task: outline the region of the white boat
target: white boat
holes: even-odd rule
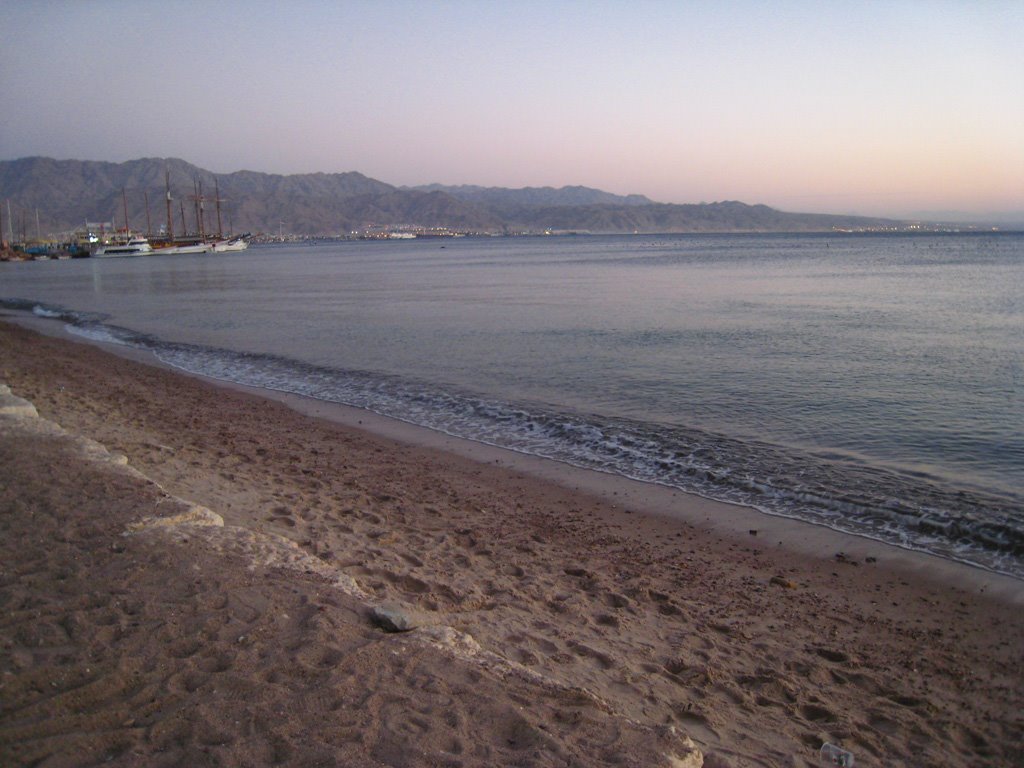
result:
[[[209,253],[214,247],[208,243],[200,242],[174,246],[160,247],[153,250],[153,255],[176,255]]]
[[[243,236],[228,240],[220,241],[213,244],[213,251],[218,253],[243,251],[248,248],[248,243]]]
[[[101,246],[90,255],[94,257],[121,257],[151,254],[153,250],[146,237],[131,234],[131,229],[129,219],[125,191],[122,187],[122,199],[124,208],[125,225],[121,241]]]
[[[101,246],[94,251],[92,257],[121,257],[138,255],[153,254],[153,249],[146,238],[142,237],[132,237],[125,244],[124,242]]]

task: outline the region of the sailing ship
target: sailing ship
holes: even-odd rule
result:
[[[248,246],[247,235],[236,236],[225,238],[222,233],[221,210],[220,204],[224,199],[220,197],[219,188],[215,179],[215,199],[217,215],[217,235],[206,234],[204,215],[206,198],[202,192],[202,182],[194,181],[194,193],[191,198],[195,206],[196,232],[192,235],[185,234],[186,228],[184,206],[181,202],[181,225],[183,234],[179,237],[174,236],[174,224],[172,212],[172,203],[173,199],[169,182],[169,171],[165,168],[165,196],[167,219],[165,234],[161,237],[152,241],[155,255],[166,255],[200,254],[214,252],[218,253],[245,250]]]
[[[209,253],[223,253],[231,251],[244,251],[249,247],[248,234],[236,237],[224,238],[219,206],[224,200],[220,195],[220,186],[214,177],[214,199],[217,209],[217,234],[207,233],[204,213],[207,198],[203,194],[203,181],[194,181],[194,194],[190,197],[195,205],[196,217],[196,233],[191,236],[184,234],[179,238],[174,238],[174,218],[171,212],[171,190],[170,171],[164,169],[164,194],[167,205],[167,233],[165,238],[154,244],[158,255],[167,255]],[[184,204],[181,202],[181,230],[186,230]]]

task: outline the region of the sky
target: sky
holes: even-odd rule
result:
[[[178,157],[218,173],[249,170],[280,174],[357,171],[395,186],[435,183],[513,187],[581,185],[673,203],[739,200],[787,210],[906,217],[1024,217],[1024,0],[747,2],[495,0],[459,1],[354,0],[269,2],[161,0],[0,0],[0,161],[32,156],[118,162],[143,157]]]

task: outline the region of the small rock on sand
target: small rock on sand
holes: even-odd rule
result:
[[[407,608],[392,604],[376,605],[370,611],[370,619],[376,625],[387,632],[407,632],[422,626],[426,623],[421,615]]]

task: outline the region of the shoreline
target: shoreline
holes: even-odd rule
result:
[[[667,518],[742,542],[755,535],[798,555],[831,561],[838,552],[853,560],[885,562],[903,571],[948,584],[968,585],[1013,604],[1024,605],[1024,580],[975,565],[807,521],[773,514],[743,504],[721,501],[673,487],[629,478],[443,433],[358,408],[279,391],[252,387],[196,374],[169,366],[168,370],[222,387],[281,402],[300,414],[369,432],[400,443],[451,453],[481,464],[496,464],[509,471],[519,472],[601,500],[609,505],[645,515]],[[164,366],[154,358],[144,364]]]
[[[54,513],[82,516],[32,549],[9,535],[1,542],[6,570],[32,578],[0,581],[0,597],[13,606],[17,592],[35,589],[27,605],[54,603],[52,626],[31,610],[19,610],[1,632],[5,697],[21,706],[0,714],[0,754],[72,755],[68,733],[46,736],[36,686],[47,668],[75,681],[100,666],[107,682],[135,656],[155,661],[139,669],[149,714],[121,714],[133,692],[51,700],[68,722],[98,711],[98,730],[124,740],[137,760],[170,750],[192,759],[242,765],[245,739],[256,739],[287,765],[329,760],[349,765],[540,765],[669,764],[656,755],[683,754],[675,736],[693,738],[708,767],[813,766],[822,743],[841,744],[863,765],[1017,765],[1024,756],[1021,583],[971,567],[746,509],[449,437],[339,406],[215,382],[134,358],[149,354],[62,337],[64,325],[28,317],[51,332],[43,336],[6,316],[0,324],[0,377],[41,416],[122,456],[163,492],[202,506],[223,520],[223,532],[196,528],[128,539],[92,533],[118,509],[122,528],[152,507],[152,490],[79,480],[80,465],[28,440],[5,444],[13,459],[2,497],[10,525]],[[386,636],[365,621],[368,604],[396,603],[420,618],[422,629]],[[109,608],[90,603],[105,569],[129,561],[137,568],[117,586],[117,600],[136,611],[109,622]],[[287,571],[250,541],[279,541],[309,571]],[[280,723],[252,713],[273,711],[299,692]],[[335,594],[325,578],[355,585],[359,592]],[[373,704],[364,716],[351,693],[358,688]],[[165,604],[192,618],[170,623]],[[82,567],[88,579],[71,583],[67,571]],[[48,645],[27,642],[45,628]],[[201,713],[184,724],[175,712]]]
[[[756,535],[798,555],[829,561],[838,553],[858,562],[871,558],[912,574],[948,584],[967,585],[1009,603],[1024,605],[1024,580],[965,562],[795,518],[772,514],[744,504],[716,500],[677,488],[574,465],[444,433],[359,408],[281,391],[249,386],[186,371],[158,360],[152,352],[86,338],[67,332],[63,320],[38,317],[25,312],[3,319],[61,340],[93,346],[108,353],[221,387],[282,403],[298,413],[378,435],[408,445],[449,452],[469,460],[487,464],[493,463],[600,499],[609,504],[644,514],[678,520],[712,533],[744,541],[756,530]]]

